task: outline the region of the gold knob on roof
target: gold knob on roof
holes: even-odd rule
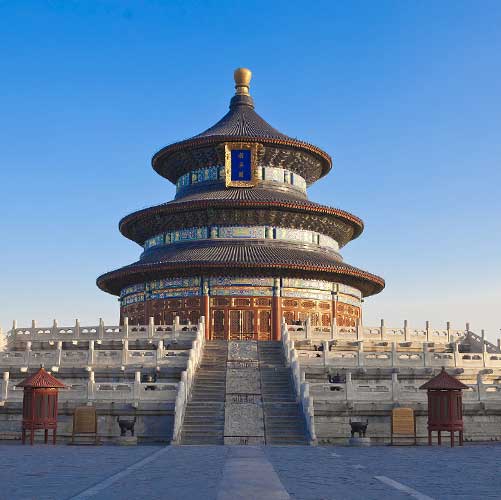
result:
[[[235,83],[236,93],[240,95],[248,95],[249,91],[250,81],[252,77],[252,73],[249,69],[245,68],[237,68],[234,72],[234,77]]]

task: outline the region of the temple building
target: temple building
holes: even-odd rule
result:
[[[165,147],[152,157],[154,171],[177,185],[175,200],[132,213],[120,222],[120,232],[143,248],[138,261],[97,278],[99,288],[120,298],[120,323],[82,323],[77,318],[72,325],[18,325],[14,319],[5,350],[0,346],[0,439],[21,439],[23,424],[23,381],[44,367],[65,385],[58,396],[58,436],[65,441],[84,430],[71,422],[78,409],[98,408],[100,418],[89,426],[103,441],[120,442],[124,424],[134,427],[140,441],[185,444],[280,445],[347,444],[354,423],[364,422],[373,443],[390,443],[408,433],[414,442],[428,442],[427,394],[419,389],[444,368],[463,388],[461,417],[466,440],[501,440],[501,338],[494,344],[486,340],[484,331],[477,335],[467,323],[465,328],[433,327],[427,320],[420,326],[381,324],[369,326],[362,316],[362,300],[384,289],[384,279],[344,263],[339,250],[362,233],[364,223],[353,214],[309,201],[306,188],[330,172],[332,162],[328,154],[313,145],[288,137],[270,126],[256,112],[249,92],[250,70],[235,70],[236,91],[228,112],[219,122],[197,136]],[[408,419],[404,433],[396,409]]]
[[[172,324],[177,315],[182,322],[196,324],[202,315],[206,318],[206,338],[234,340],[279,340],[282,320],[289,324],[309,319],[312,326],[356,326],[361,320],[363,298],[380,292],[384,287],[384,279],[345,263],[339,251],[342,247],[363,233],[363,220],[345,211],[308,201],[306,188],[330,172],[333,163],[329,155],[317,147],[279,132],[256,113],[249,89],[251,71],[241,68],[234,72],[236,93],[231,99],[229,112],[217,123],[194,137],[166,146],[153,156],[152,166],[159,175],[176,184],[175,200],[132,213],[119,221],[120,232],[143,248],[138,261],[100,276],[96,282],[102,290],[120,297],[120,321],[127,317],[129,324],[146,324],[151,316],[156,324]]]

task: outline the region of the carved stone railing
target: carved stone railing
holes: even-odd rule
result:
[[[334,318],[332,326],[312,326],[309,319],[301,324],[287,325],[287,329],[292,340],[315,340],[320,342],[330,340],[361,341],[413,342],[420,343],[432,343],[445,344],[464,339],[468,334],[478,342],[486,345],[486,349],[490,352],[500,352],[499,347],[485,340],[484,335],[480,336],[473,333],[467,323],[465,329],[452,329],[449,321],[444,329],[432,328],[427,320],[424,328],[411,328],[405,320],[403,327],[388,327],[382,319],[380,326],[364,326],[360,324],[356,326],[347,326],[337,325]]]
[[[295,350],[293,341],[289,337],[288,329],[284,322],[282,325],[282,345],[287,363],[291,370],[294,387],[296,395],[301,407],[305,421],[308,434],[308,439],[311,444],[315,444],[317,440],[316,436],[314,418],[314,408],[313,399],[310,393],[309,383],[305,381],[304,372],[302,372],[298,358]]]
[[[179,444],[181,437],[181,431],[187,404],[191,394],[196,372],[200,364],[202,358],[205,345],[205,318],[201,316],[197,335],[192,344],[187,364],[186,370],[182,372],[176,399],[174,421],[172,444]]]
[[[317,382],[310,382],[310,392],[317,402],[321,403],[350,402],[368,402],[375,403],[382,402],[406,404],[415,403],[426,404],[427,400],[426,392],[418,388],[425,383],[427,379],[416,380],[400,379],[397,372],[391,373],[391,379],[353,380],[351,372],[344,374],[345,380],[341,383]],[[469,388],[463,391],[463,399],[465,403],[490,402],[501,403],[501,385],[482,381],[485,374],[478,374],[476,384],[466,384]]]
[[[137,407],[141,401],[162,402],[175,402],[178,390],[179,383],[141,383],[141,371],[137,371],[134,382],[120,382],[116,383],[102,382],[95,382],[94,372],[89,372],[89,379],[87,383],[83,382],[66,383],[66,388],[59,391],[59,401],[81,403],[92,402],[127,403]],[[15,386],[18,382],[11,382],[8,372],[4,372],[0,392],[0,404],[7,402],[23,402],[23,389]]]
[[[180,324],[179,317],[175,317],[173,325],[154,325],[154,318],[150,318],[148,325],[129,325],[127,317],[122,325],[106,325],[101,318],[98,325],[82,326],[77,319],[74,326],[61,327],[55,319],[51,327],[38,327],[33,320],[30,328],[18,328],[15,320],[12,329],[7,332],[7,342],[10,346],[17,340],[26,341],[45,341],[92,340],[143,339],[161,339],[170,338],[177,339],[181,335],[196,334],[198,330],[198,325],[189,324],[185,325]]]
[[[153,346],[157,349],[141,350],[129,350],[126,342],[122,344],[122,349],[96,349],[92,340],[88,349],[75,349],[63,350],[60,341],[57,348],[47,351],[40,350],[36,351],[29,350],[21,351],[8,351],[0,352],[0,368],[5,369],[20,367],[22,372],[32,368],[37,368],[42,365],[51,370],[57,372],[61,368],[80,368],[84,367],[91,368],[104,367],[117,368],[130,366],[135,367],[154,367],[167,365],[173,367],[185,367],[188,361],[189,349],[181,350],[165,349],[161,340]]]
[[[451,344],[448,352],[435,352],[429,348],[427,344],[423,344],[422,350],[408,349],[407,344],[391,343],[385,348],[381,347],[377,350],[369,350],[361,343],[348,350],[334,346],[329,342],[323,342],[316,347],[322,350],[315,350],[296,348],[297,356],[302,366],[322,366],[326,368],[353,368],[357,367],[376,368],[420,368],[424,367],[437,368],[446,367],[468,369],[497,368],[501,369],[501,354],[489,353],[485,350],[480,353],[459,353],[458,343]]]

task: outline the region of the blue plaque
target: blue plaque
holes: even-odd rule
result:
[[[258,149],[261,145],[257,143],[225,143],[225,182],[227,187],[254,187],[258,181],[257,172],[257,167]]]
[[[252,157],[251,150],[247,149],[231,149],[231,182],[248,182],[252,180]]]

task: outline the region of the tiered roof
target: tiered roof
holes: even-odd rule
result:
[[[251,275],[307,277],[324,279],[348,284],[360,290],[365,297],[379,292],[384,288],[384,279],[344,263],[337,252],[303,242],[266,239],[227,240],[207,239],[162,245],[146,250],[137,262],[98,277],[97,284],[102,290],[118,295],[123,287],[133,284],[166,277],[197,275]],[[182,193],[173,201],[132,213],[120,221],[120,230],[123,235],[141,245],[147,240],[169,231],[192,227],[242,225],[261,225],[316,231],[336,240],[341,247],[362,233],[363,221],[348,212],[309,201],[305,194],[272,182],[260,182],[253,187],[229,187],[221,180],[205,187],[202,182],[194,191]],[[236,94],[231,100],[229,112],[218,122],[200,134],[162,149],[152,159],[153,168],[162,176],[174,182],[182,175],[195,169],[224,165],[225,142],[241,143],[252,142],[261,144],[258,156],[259,165],[286,169],[301,176],[310,184],[330,171],[332,163],[330,156],[315,146],[292,138],[275,129],[255,112],[253,99],[249,94],[250,70],[240,69],[235,72]]]
[[[305,176],[306,180],[311,183],[327,174],[332,166],[332,159],[326,152],[315,146],[288,136],[280,132],[265,121],[254,109],[254,103],[252,98],[248,93],[251,74],[249,70],[240,67],[235,73],[235,77],[237,93],[230,102],[230,110],[223,118],[203,132],[191,138],[169,145],[155,154],[152,160],[152,166],[159,174],[173,182],[183,173],[182,165],[187,155],[196,155],[195,151],[200,149],[203,157],[210,154],[206,149],[224,142],[239,141],[258,141],[264,145],[280,147],[302,151],[306,156],[310,156],[319,167],[311,169]]]

